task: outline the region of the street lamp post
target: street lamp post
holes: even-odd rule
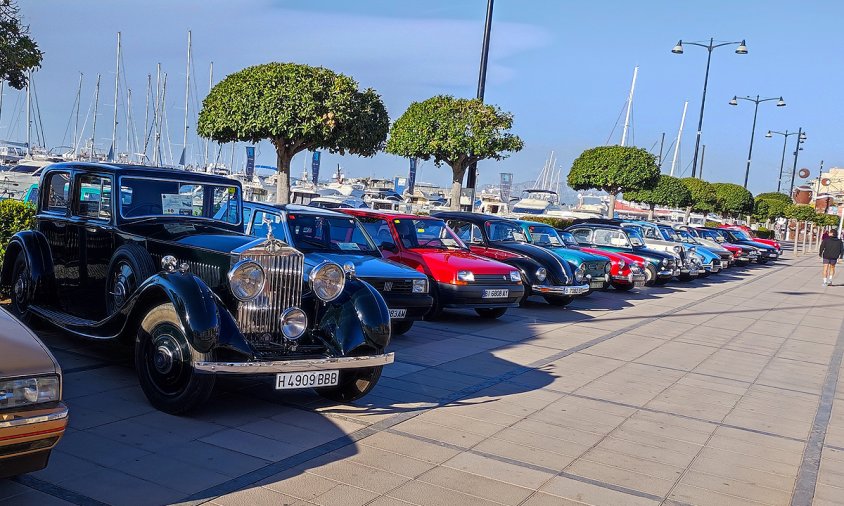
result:
[[[758,112],[758,107],[760,103],[776,100],[776,107],[783,107],[786,105],[782,97],[776,97],[761,99],[758,94],[756,98],[748,97],[740,97],[734,96],[729,103],[732,106],[738,106],[738,100],[744,100],[752,102],[755,104],[754,114],[749,149],[744,182],[744,188],[747,188],[752,155],[753,143],[755,135],[755,130]]]
[[[695,147],[691,177],[695,177],[697,170],[697,163],[701,137],[705,102],[711,59],[712,51],[717,48],[730,45],[739,44],[735,52],[742,55],[748,53],[745,40],[738,42],[727,42],[716,44],[714,42],[714,38],[711,38],[709,43],[705,44],[694,42],[688,42],[685,44],[701,47],[708,51],[707,61],[699,119],[698,127],[696,136]],[[671,51],[675,54],[684,54],[683,41],[679,40],[677,44]]]
[[[477,99],[483,102],[484,98],[488,59],[494,0],[487,0],[487,7],[480,64],[477,92]],[[473,162],[468,168],[466,186],[470,194],[470,211],[474,212],[475,193],[477,173],[477,162]]]
[[[784,139],[782,152],[781,163],[778,180],[777,191],[778,193],[781,192],[781,186],[783,174],[784,164],[784,159],[786,151],[787,143],[788,136],[794,135],[798,135],[800,132],[790,132],[787,130],[783,132],[769,130],[764,137],[768,138],[772,138],[774,134],[781,135]],[[803,134],[804,140],[805,138],[805,134]]]
[[[802,130],[802,126],[798,130],[798,134],[794,154],[794,158],[793,167],[789,192],[789,196],[791,196],[793,192],[794,182],[796,171],[798,156],[801,149],[800,144],[804,143],[806,139],[806,134]]]

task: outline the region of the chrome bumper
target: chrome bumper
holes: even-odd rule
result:
[[[640,282],[644,282],[646,279],[646,275],[642,273],[638,273],[634,274],[633,273],[626,275],[618,275],[612,276],[613,280],[631,283]]]
[[[248,362],[196,362],[193,367],[199,372],[222,374],[242,374],[247,375],[298,372],[376,367],[386,365],[394,362],[394,351],[386,354],[352,357],[274,361]]]
[[[539,294],[564,295],[578,295],[586,293],[590,290],[589,284],[584,284],[580,285],[560,286],[553,286],[533,285],[531,288],[534,293]]]
[[[657,272],[657,277],[670,277],[674,276],[679,275],[679,270],[671,269],[663,269]]]
[[[0,418],[0,428],[8,428],[54,421],[68,418],[68,409],[65,404],[60,402],[58,410],[50,413],[44,413],[26,417],[14,417],[7,420]]]

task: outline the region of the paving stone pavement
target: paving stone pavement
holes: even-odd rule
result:
[[[49,330],[39,330],[65,369],[65,396],[71,410],[70,427],[46,470],[0,483],[0,504],[106,504],[323,505],[619,505],[844,504],[844,311],[844,286],[821,287],[816,257],[787,258],[773,265],[731,270],[704,280],[629,293],[599,292],[563,310],[536,302],[510,312],[495,323],[455,310],[438,323],[420,323],[392,344],[397,356],[372,394],[351,406],[331,404],[308,392],[279,395],[264,381],[224,380],[207,408],[190,417],[174,417],[155,411],[144,400],[125,350],[77,341]]]

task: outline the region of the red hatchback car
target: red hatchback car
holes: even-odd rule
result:
[[[508,307],[516,307],[524,294],[520,273],[509,265],[473,254],[465,244],[448,228],[443,220],[432,217],[359,209],[339,209],[341,211],[356,217],[375,241],[385,258],[411,267],[425,274],[429,277],[434,304],[426,319],[434,319],[446,308],[473,308],[480,317],[497,318],[503,315]]]

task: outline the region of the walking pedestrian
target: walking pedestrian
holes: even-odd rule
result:
[[[823,286],[831,285],[835,272],[835,266],[838,259],[844,255],[844,244],[840,238],[837,230],[822,241],[819,248],[819,255],[822,259],[823,265]]]

